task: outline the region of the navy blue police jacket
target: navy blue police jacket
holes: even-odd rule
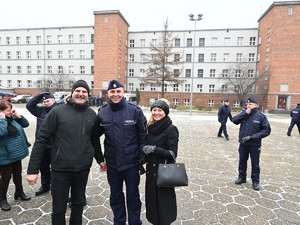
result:
[[[98,115],[100,126],[100,136],[104,134],[105,135],[104,144],[104,156],[107,166],[114,168],[120,171],[125,170],[132,167],[137,166],[139,160],[145,156],[142,150],[146,143],[146,119],[140,107],[131,103],[124,99],[121,102],[116,104],[109,102],[98,110]]]
[[[271,128],[269,122],[267,118],[263,113],[259,112],[257,108],[254,109],[253,108],[251,114],[247,114],[246,111],[242,111],[241,113],[237,115],[232,118],[232,122],[235,124],[240,124],[239,138],[239,142],[244,145],[262,146],[261,145],[262,138],[267,137],[271,132]],[[250,140],[244,143],[243,144],[242,138],[247,136],[251,136]]]
[[[224,105],[220,107],[218,113],[218,121],[221,123],[226,123],[229,116],[230,121],[231,119],[232,121],[232,116],[231,111],[229,106],[225,105]]]
[[[298,122],[300,122],[300,106],[298,107],[297,105],[297,107],[293,109],[290,113],[290,115],[293,121]]]

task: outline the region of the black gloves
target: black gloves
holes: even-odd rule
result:
[[[156,147],[157,146],[149,145],[145,145],[143,148],[143,152],[147,155],[153,152],[154,152],[154,151]]]
[[[143,175],[146,171],[143,165],[145,163],[145,159],[144,158],[140,158],[138,161],[137,165],[138,163],[138,166],[140,175]]]
[[[248,141],[253,137],[250,136],[246,136],[242,138],[242,142],[244,143]]]

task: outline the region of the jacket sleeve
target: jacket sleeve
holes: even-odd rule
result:
[[[139,155],[139,159],[145,157],[143,150],[142,150],[145,145],[146,145],[147,137],[146,127],[147,125],[147,120],[142,111],[142,110],[139,109],[137,112],[137,117],[138,115],[136,127],[138,139]]]
[[[218,122],[221,122],[222,120],[221,116],[222,114],[222,107],[220,107],[218,111]]]
[[[169,150],[173,152],[176,159],[178,151],[179,134],[178,130],[176,126],[172,126],[172,128],[166,131],[167,139],[167,149],[157,146],[154,151],[153,154],[164,158],[173,159],[173,157],[170,153]]]
[[[242,111],[242,112],[232,118],[232,122],[237,125],[239,124],[248,117],[248,114],[244,111]]]
[[[21,118],[15,118],[15,120],[20,126],[24,128],[29,126],[29,122],[28,121],[25,117],[21,116]]]
[[[4,117],[3,119],[0,119],[0,137],[6,136],[8,133],[7,127],[8,123],[7,125],[7,121]]]
[[[30,100],[26,105],[27,110],[33,115],[37,117],[39,116],[42,107],[38,106],[38,104],[42,99],[42,94],[38,94],[40,95],[37,95],[31,99]]]
[[[268,120],[266,116],[262,115],[261,124],[261,130],[258,132],[254,134],[253,134],[251,138],[254,139],[259,139],[269,136],[271,132],[271,128]]]
[[[97,116],[96,120],[96,124],[92,133],[91,140],[92,145],[94,149],[94,157],[98,164],[105,161],[104,160],[103,154],[101,149],[100,140],[100,131],[99,120]]]
[[[39,135],[37,136],[31,152],[30,158],[27,170],[27,174],[37,174],[39,173],[40,165],[48,144],[56,129],[57,123],[56,115],[55,110],[51,110],[47,117],[45,119],[39,131]]]

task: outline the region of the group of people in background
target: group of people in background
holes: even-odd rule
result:
[[[53,225],[66,224],[66,212],[69,195],[71,193],[71,205],[70,224],[82,224],[83,207],[86,203],[85,194],[89,173],[94,159],[99,165],[100,171],[107,172],[107,178],[110,189],[110,204],[114,217],[113,222],[117,225],[125,225],[127,220],[129,225],[141,225],[141,204],[139,189],[140,175],[146,172],[145,197],[146,217],[149,222],[155,225],[168,225],[177,219],[177,208],[175,188],[158,187],[155,182],[159,163],[174,163],[178,153],[179,132],[169,116],[170,104],[166,99],[155,100],[150,106],[151,116],[147,120],[140,107],[125,100],[124,96],[125,92],[124,87],[119,81],[115,80],[110,81],[107,91],[108,102],[96,112],[91,107],[89,85],[83,80],[78,80],[73,85],[71,95],[65,99],[65,104],[58,106],[53,95],[47,92],[36,95],[27,103],[26,107],[37,120],[35,139],[27,169],[27,180],[30,185],[37,184],[40,171],[41,175],[41,185],[34,195],[38,196],[51,191],[52,199],[52,212],[51,216]],[[240,185],[247,182],[247,162],[250,155],[252,168],[251,173],[252,186],[254,190],[259,191],[260,171],[259,161],[262,139],[271,134],[271,128],[267,117],[258,110],[258,101],[254,98],[249,98],[246,103],[246,108],[236,115],[232,116],[228,100],[224,100],[224,105],[218,110],[218,120],[221,124],[217,136],[229,139],[226,125],[228,118],[236,125],[240,125],[239,134],[239,154],[238,177],[234,184]],[[2,210],[7,211],[11,209],[6,197],[9,183],[12,175],[15,186],[14,198],[25,201],[32,199],[24,193],[22,183],[22,159],[29,155],[27,138],[23,128],[29,127],[29,122],[22,116],[17,113],[8,101],[0,101],[0,206]],[[294,119],[296,110],[300,114],[300,104],[291,113],[292,121],[288,131],[288,136],[296,123],[299,131],[299,123]],[[101,147],[100,138],[104,134],[104,155]],[[125,183],[126,192],[122,189]],[[143,164],[147,164],[144,172]],[[43,106],[38,105],[42,100]]]

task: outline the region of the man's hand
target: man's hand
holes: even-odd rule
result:
[[[251,138],[251,136],[246,136],[242,138],[242,142],[244,143],[250,140]]]
[[[32,185],[37,184],[38,178],[38,174],[28,174],[27,176],[27,180],[30,185]]]

